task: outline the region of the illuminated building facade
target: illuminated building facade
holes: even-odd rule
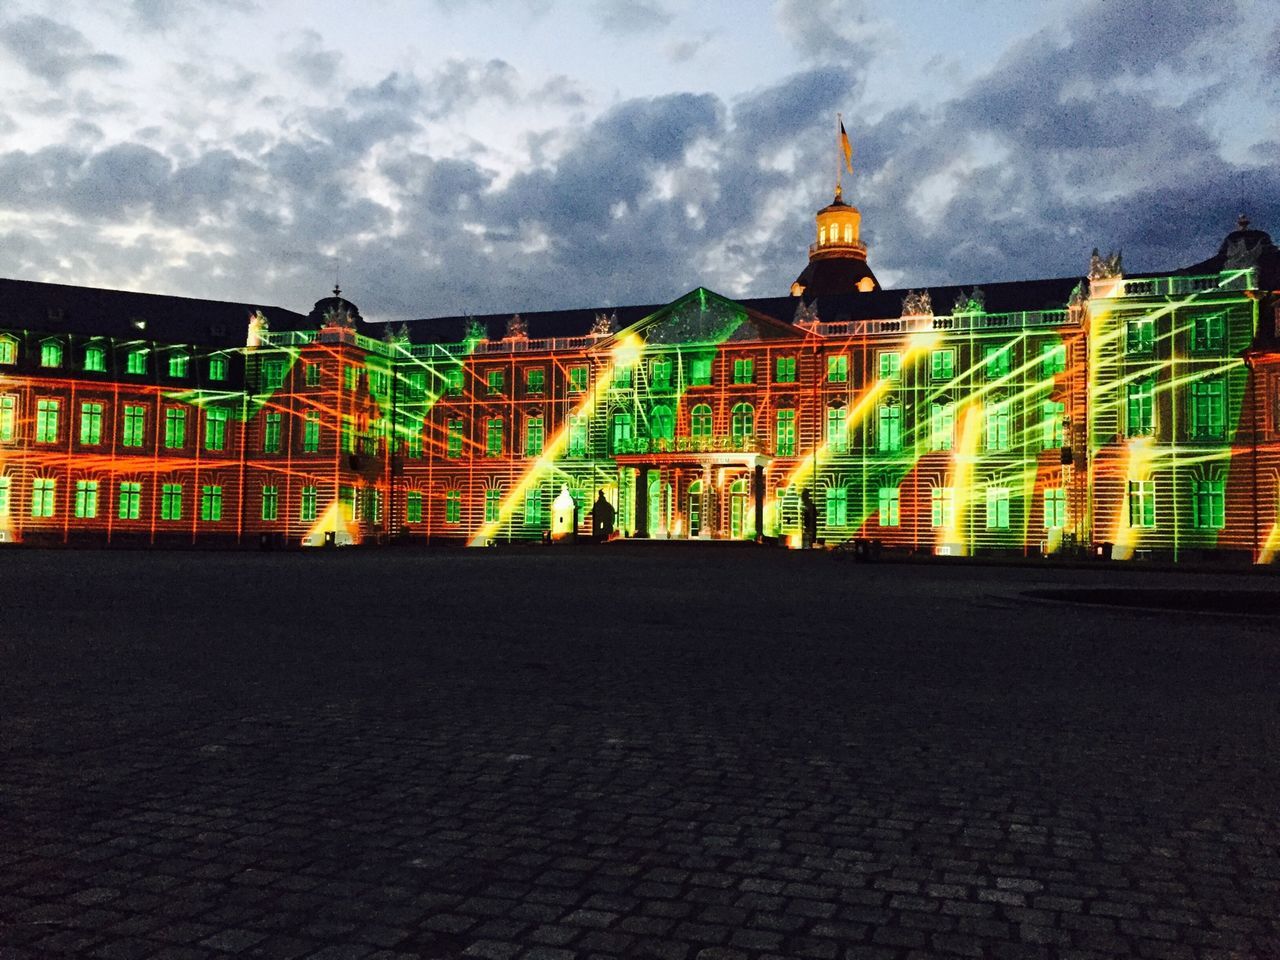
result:
[[[591,506],[603,495],[627,537],[799,540],[808,499],[816,510],[818,539],[830,545],[858,537],[933,554],[1033,554],[1104,548],[1117,558],[1230,556],[1270,563],[1280,546],[1280,250],[1243,220],[1213,257],[1183,270],[1126,276],[1119,258],[1094,255],[1087,276],[970,286],[884,291],[868,265],[858,211],[838,197],[818,213],[816,240],[789,296],[735,301],[700,288],[667,305],[371,324],[336,290],[305,315],[284,309],[0,280],[0,540],[29,543],[315,545],[394,540],[478,545],[589,531]]]

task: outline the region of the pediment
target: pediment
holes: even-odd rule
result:
[[[618,333],[619,338],[634,335],[651,345],[721,344],[733,342],[799,338],[803,334],[789,324],[757,312],[705,288],[697,288]]]

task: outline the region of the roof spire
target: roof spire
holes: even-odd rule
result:
[[[1242,212],[1237,219],[1237,223],[1238,229],[1242,231],[1247,230],[1251,222],[1247,216]]]

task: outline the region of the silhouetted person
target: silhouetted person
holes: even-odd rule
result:
[[[604,492],[600,491],[591,511],[593,539],[598,542],[603,542],[610,538],[614,530],[616,511],[606,498]]]
[[[809,490],[804,490],[801,495],[802,549],[810,549],[816,540],[817,528],[817,510]]]

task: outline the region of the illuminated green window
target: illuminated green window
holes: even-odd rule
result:
[[[846,487],[827,487],[825,496],[826,504],[825,518],[827,527],[841,527],[847,525],[848,491]]]
[[[311,361],[303,362],[304,384],[308,387],[315,387],[320,385],[320,366],[317,362]]]
[[[580,394],[585,392],[587,388],[589,372],[587,366],[583,365],[575,365],[569,369],[569,392],[575,394]]]
[[[229,412],[226,407],[210,406],[205,409],[205,450],[218,453],[226,448],[226,435]]]
[[[189,358],[186,354],[173,353],[168,356],[168,375],[172,378],[181,378],[187,376],[189,367]]]
[[[1010,369],[1010,360],[1011,348],[1007,345],[1002,346],[984,346],[984,363],[986,380],[997,380],[1008,376]]]
[[[949,381],[954,375],[955,350],[948,348],[931,351],[930,366],[930,376],[932,381]]]
[[[56,399],[39,399],[37,403],[36,442],[51,443],[58,441],[58,422],[60,401]]]
[[[141,406],[131,405],[125,405],[123,413],[122,445],[126,447],[142,447],[145,432],[146,408]]]
[[[1126,350],[1129,355],[1138,356],[1151,356],[1154,352],[1154,343],[1155,329],[1154,320],[1149,318],[1143,318],[1128,321],[1126,327]]]
[[[878,522],[880,526],[889,527],[897,527],[900,523],[900,492],[897,486],[879,486],[878,491]]]
[[[381,522],[381,492],[374,488],[364,488],[362,498],[363,508],[363,522],[375,524]]]
[[[623,452],[627,450],[633,439],[633,416],[627,412],[617,411],[612,418],[612,447],[615,452]]]
[[[389,390],[389,376],[385,370],[371,369],[368,372],[370,392],[380,397],[388,395]]]
[[[268,360],[262,364],[262,376],[263,390],[275,390],[283,387],[285,376],[285,362],[281,360]]]
[[[796,447],[796,409],[778,409],[775,414],[775,454],[779,456],[794,456]]]
[[[500,517],[501,503],[501,490],[498,488],[487,488],[485,491],[485,521],[490,523],[498,521]]]
[[[136,520],[140,518],[141,482],[135,482],[125,481],[118,484],[118,518],[124,520]]]
[[[1041,441],[1042,449],[1055,449],[1063,447],[1065,442],[1064,431],[1065,403],[1060,401],[1045,401],[1042,406],[1042,420]]]
[[[671,385],[673,362],[669,357],[659,357],[652,360],[650,370],[651,374],[650,381],[651,388],[659,390],[669,389]]]
[[[423,496],[421,492],[417,491],[408,491],[406,497],[406,504],[405,519],[407,523],[420,523],[422,520],[422,512]]]
[[[410,459],[420,459],[423,455],[423,424],[421,420],[415,417],[411,417],[407,426],[406,453]]]
[[[849,359],[847,353],[827,357],[827,381],[834,383],[848,383]]]
[[[446,456],[451,459],[461,458],[464,442],[464,424],[461,418],[451,418],[446,421]]]
[[[317,516],[317,488],[314,486],[305,486],[301,488],[300,505],[300,512],[299,516],[301,521],[314,521]]]
[[[161,489],[161,519],[167,521],[176,521],[182,519],[182,485],[177,483],[164,483]]]
[[[461,521],[461,490],[455,489],[446,490],[445,515],[445,522],[448,524],[459,524]]]
[[[10,513],[11,492],[12,482],[10,477],[6,476],[0,476],[0,517],[7,517]]]
[[[997,403],[987,408],[985,412],[984,424],[985,428],[985,449],[989,451],[1008,451],[1010,443],[1010,434],[1011,416],[1009,403]]]
[[[931,527],[936,528],[951,527],[954,522],[954,489],[949,487],[931,487]]]
[[[61,367],[62,363],[62,358],[63,352],[61,344],[55,340],[50,339],[42,342],[41,346],[40,363],[42,367],[51,368]]]
[[[487,386],[489,395],[497,395],[502,393],[504,386],[504,373],[500,370],[490,370],[487,375]]]
[[[742,444],[748,439],[754,436],[755,418],[755,412],[752,404],[740,403],[734,406],[731,411],[731,435],[736,444]]]
[[[350,391],[354,391],[358,385],[360,372],[358,367],[347,363],[343,368],[343,385],[345,390]]]
[[[1225,526],[1225,481],[1218,479],[1200,479],[1193,483],[1193,523],[1196,528],[1220,530]]]
[[[1148,379],[1127,383],[1126,388],[1127,436],[1131,437],[1152,435],[1154,428],[1154,380]]]
[[[1044,523],[1045,529],[1058,529],[1066,526],[1066,494],[1064,488],[1047,488],[1043,490]]]
[[[879,378],[885,380],[895,380],[900,378],[902,358],[900,352],[890,351],[883,351],[878,354],[878,362]]]
[[[486,456],[491,457],[501,457],[503,452],[504,440],[503,418],[491,418],[486,421]]]
[[[899,452],[902,448],[902,407],[897,404],[881,404],[878,409],[877,449],[880,452]]]
[[[712,408],[705,404],[698,404],[693,407],[690,414],[690,435],[695,438],[708,439],[713,436],[713,415]]]
[[[1199,315],[1193,319],[1192,330],[1192,351],[1198,353],[1222,353],[1226,343],[1226,318],[1224,314]]]
[[[147,371],[147,351],[143,349],[136,349],[128,352],[126,356],[126,373],[132,375],[144,375]]]
[[[209,359],[209,381],[225,381],[227,377],[228,367],[228,362],[226,358],[221,356],[214,356]]]
[[[99,483],[95,480],[77,480],[75,493],[74,514],[75,518],[95,518],[98,513],[98,499]]]
[[[792,383],[796,382],[796,356],[777,356],[775,363],[775,382],[780,383]]]
[[[615,367],[613,374],[613,388],[620,389],[630,388],[632,384],[632,367],[629,365],[619,365]]]
[[[56,480],[51,478],[38,478],[33,480],[30,513],[33,518],[48,518],[54,515],[56,492]]]
[[[222,517],[222,487],[218,485],[203,485],[201,499],[201,520],[212,522],[220,521]]]
[[[106,366],[106,351],[104,347],[98,346],[90,346],[85,348],[84,361],[84,370],[88,372],[105,372]]]
[[[691,385],[697,386],[712,384],[712,357],[694,357],[690,365],[690,379]]]
[[[568,437],[568,455],[577,457],[585,456],[587,452],[588,440],[588,421],[586,415],[572,414],[569,416]]]
[[[185,433],[186,415],[185,410],[178,408],[168,408],[165,412],[164,447],[168,449],[181,448],[185,442]]]
[[[339,426],[340,430],[339,446],[341,451],[347,453],[354,453],[356,446],[354,426],[351,415],[342,415]]]
[[[460,366],[450,367],[447,373],[446,391],[449,396],[459,396],[463,393],[464,375],[464,369]]]
[[[1145,528],[1155,527],[1155,482],[1150,480],[1128,481],[1128,515],[1130,527]]]
[[[986,529],[997,530],[1008,529],[1010,524],[1010,491],[1007,487],[988,486],[986,490]]]
[[[1060,342],[1042,344],[1041,357],[1041,372],[1043,377],[1050,377],[1065,372],[1067,365],[1067,351],[1066,344]]]
[[[354,522],[358,516],[358,489],[354,486],[344,485],[339,487],[338,497],[341,517],[348,522]]]
[[[526,492],[524,504],[524,521],[526,525],[540,525],[542,521],[542,489],[540,485],[533,485]]]
[[[17,397],[12,394],[0,394],[0,442],[10,442],[14,440],[16,433],[16,423]]]
[[[1190,431],[1193,439],[1222,439],[1225,431],[1225,383],[1222,378],[1214,377],[1193,382],[1190,386]]]
[[[304,424],[303,453],[315,453],[319,451],[320,445],[320,424],[318,411],[310,411],[306,413]]]
[[[16,363],[17,353],[17,343],[15,339],[7,335],[0,335],[0,365],[11,365]]]
[[[262,488],[262,505],[261,516],[264,521],[275,521],[278,517],[278,488],[274,485],[264,485]]]
[[[754,360],[751,358],[739,358],[734,360],[733,379],[733,384],[751,384],[754,380]]]
[[[540,417],[530,417],[526,419],[525,444],[525,455],[531,457],[540,456],[543,450],[544,442],[544,419]]]
[[[673,413],[668,406],[660,404],[653,407],[650,413],[650,436],[655,440],[664,440],[668,441],[673,439],[675,430],[675,422]]]
[[[844,406],[832,406],[827,408],[826,415],[826,444],[830,452],[840,454],[847,452],[848,443],[847,415]]]
[[[279,453],[281,449],[281,438],[282,414],[277,412],[265,414],[263,436],[263,453]]]
[[[953,446],[955,425],[954,406],[949,403],[942,402],[930,404],[930,451],[944,451],[951,450]]]
[[[96,445],[100,443],[101,439],[104,405],[100,402],[83,402],[81,406],[80,429],[80,444],[85,445]]]

